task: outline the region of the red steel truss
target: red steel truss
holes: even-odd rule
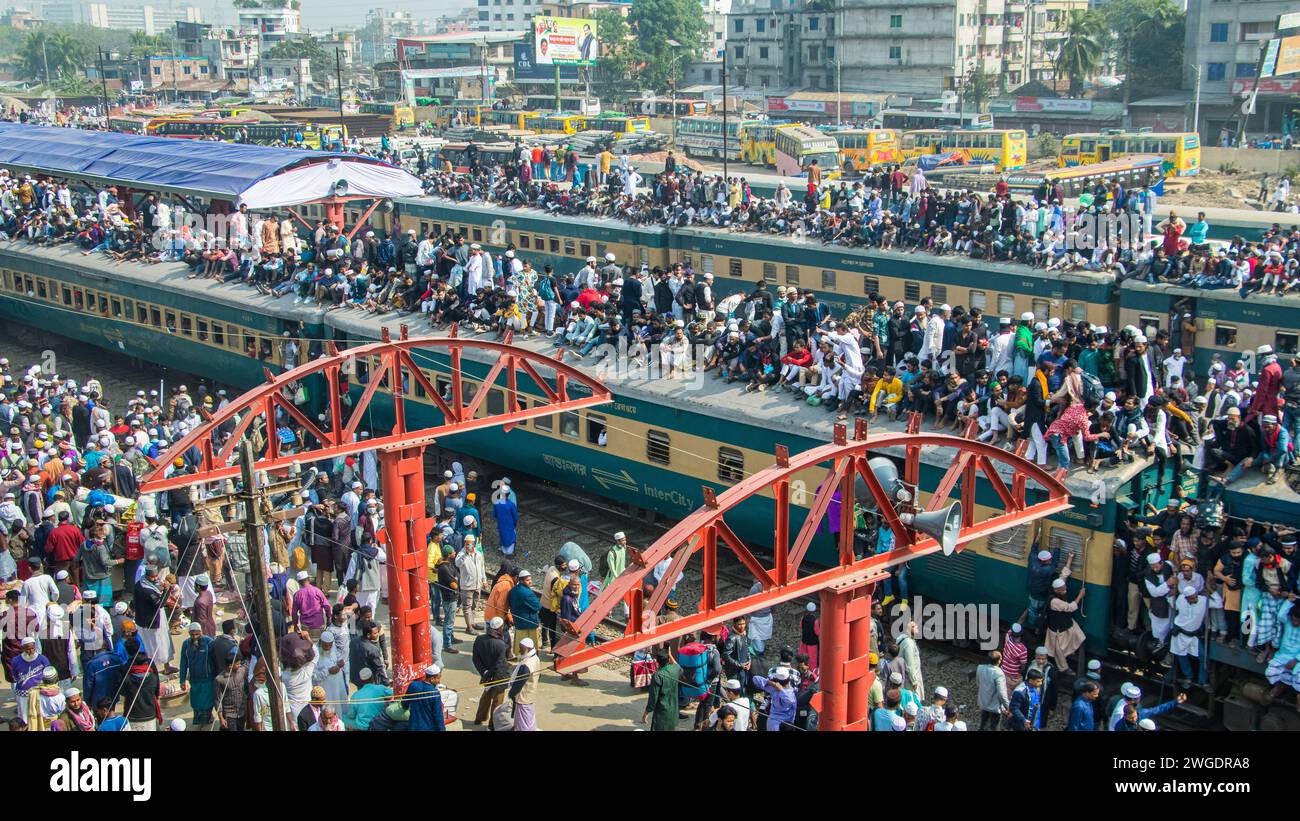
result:
[[[142,482],[141,491],[148,493],[221,480],[239,475],[239,465],[232,463],[239,442],[257,417],[263,420],[267,446],[254,465],[257,472],[280,476],[296,465],[377,449],[383,494],[390,614],[395,678],[402,688],[431,660],[426,542],[433,521],[426,516],[423,465],[424,448],[441,437],[487,427],[511,427],[528,419],[605,403],[613,397],[601,382],[551,357],[512,346],[509,332],[502,342],[460,338],[454,325],[448,337],[409,338],[404,324],[396,341],[384,328],[381,341],[339,351],[331,342],[327,355],[278,375],[266,372],[267,381],[232,401],[163,453]],[[465,350],[495,352],[497,359],[481,383],[496,386],[504,379],[505,411],[475,417],[488,392],[481,389],[467,402],[461,366]],[[309,419],[286,395],[286,386],[312,374],[322,374],[328,386],[329,405],[324,423]],[[380,390],[392,399],[395,423],[389,433],[358,440],[356,432]],[[407,423],[406,395],[418,383],[443,416],[442,424],[413,428]],[[294,419],[315,442],[309,450],[284,454],[274,433],[277,409]],[[411,358],[416,351],[445,352],[450,362],[448,401]],[[339,399],[349,391],[345,365],[360,356],[378,359],[362,394],[349,410]],[[171,474],[172,460],[196,448],[201,458],[195,472]],[[520,377],[526,392],[546,397],[546,403],[519,407]],[[233,424],[232,434],[222,443],[213,441],[219,426]],[[569,386],[581,384],[591,395],[571,398]],[[553,373],[553,386],[543,374]]]
[[[912,515],[942,510],[958,488],[962,522],[955,549],[998,532],[1070,508],[1069,494],[1059,478],[1017,454],[971,439],[969,427],[966,437],[919,433],[920,418],[913,415],[907,431],[867,435],[865,420],[859,419],[851,441],[844,426],[836,425],[833,442],[792,457],[784,446],[777,447],[776,464],[749,477],[719,495],[704,487],[705,505],[644,550],[629,549],[628,569],[607,587],[575,623],[562,622],[565,635],[557,649],[556,669],[565,674],[760,610],[812,594],[821,594],[822,608],[820,727],[827,730],[865,728],[866,695],[875,676],[867,660],[872,586],[893,566],[943,550],[938,540],[911,527]],[[899,479],[914,490],[919,474],[921,449],[938,446],[952,451],[951,465],[923,507],[890,495],[867,464],[869,457],[886,449],[902,449],[906,463]],[[643,582],[658,563],[672,558],[663,579],[677,579],[695,553],[702,554],[703,593],[697,612],[662,624],[655,619],[668,600],[671,584],[660,584],[647,598]],[[726,514],[742,502],[761,493],[775,498],[772,564],[761,561],[725,521]],[[855,560],[853,543],[855,484],[859,478],[866,485],[883,521],[895,534],[895,550]],[[837,492],[840,496],[838,565],[804,574],[803,560]],[[762,587],[762,592],[726,602],[719,601],[717,566],[719,545],[731,550]],[[791,488],[797,474],[824,466],[825,470],[800,529],[791,541]],[[628,604],[629,618],[625,636],[594,646],[585,645],[586,636],[623,600]],[[981,474],[998,496],[1006,511],[979,522],[975,521],[975,486]],[[1030,502],[1029,483],[1037,484],[1046,498]],[[996,468],[1011,468],[1009,484]]]

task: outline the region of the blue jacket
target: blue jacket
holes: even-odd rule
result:
[[[213,679],[209,664],[210,646],[215,639],[207,636],[199,636],[199,644],[196,648],[188,638],[182,643],[179,652],[180,658],[179,681],[183,684],[188,680],[192,682],[205,682]]]
[[[126,666],[125,656],[117,652],[106,650],[95,655],[83,663],[83,689],[85,693],[85,701],[93,707],[98,705],[101,699],[109,699],[115,703],[118,695]]]
[[[409,709],[409,731],[445,731],[445,718],[439,690],[436,686],[430,684],[420,678],[409,685],[402,699],[403,706]]]
[[[1070,711],[1068,724],[1066,728],[1067,731],[1095,731],[1096,727],[1092,702],[1078,695],[1073,700]]]
[[[510,612],[513,618],[515,628],[519,630],[526,630],[537,629],[539,625],[540,598],[532,588],[521,584],[516,584],[508,594],[508,603]]]

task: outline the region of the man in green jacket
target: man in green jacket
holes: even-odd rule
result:
[[[604,572],[602,583],[602,590],[607,589],[619,575],[623,573],[626,567],[627,557],[627,540],[624,532],[620,531],[614,534],[615,543],[603,557],[601,566]],[[619,604],[624,618],[628,616],[627,604],[625,600]]]
[[[654,650],[652,655],[658,666],[656,673],[652,676],[648,691],[647,704],[641,720],[642,724],[649,723],[651,731],[673,731],[677,730],[679,705],[678,688],[682,671],[667,649],[661,647]]]

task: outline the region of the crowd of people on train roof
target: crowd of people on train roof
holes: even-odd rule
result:
[[[988,441],[1030,439],[1029,456],[1044,465],[1053,453],[1063,467],[1079,461],[1095,472],[1102,462],[1121,463],[1146,455],[1179,468],[1187,458],[1223,483],[1235,482],[1246,469],[1263,468],[1271,482],[1291,461],[1300,422],[1300,374],[1291,351],[1281,363],[1268,345],[1257,350],[1257,375],[1217,358],[1207,374],[1192,373],[1197,329],[1189,307],[1152,338],[1136,327],[1113,329],[1029,313],[992,319],[976,307],[937,305],[927,298],[910,310],[877,294],[845,316],[836,317],[813,291],[758,283],[752,293],[720,298],[710,272],[698,272],[679,262],[666,270],[591,256],[576,272],[533,268],[527,251],[512,246],[497,255],[451,232],[379,237],[373,229],[353,236],[320,220],[311,235],[271,213],[263,219],[242,206],[229,217],[226,238],[182,227],[171,204],[152,193],[129,212],[108,187],[86,202],[61,182],[3,176],[0,188],[12,238],[39,243],[73,239],[87,255],[102,251],[121,261],[181,260],[198,276],[247,283],[265,294],[377,315],[418,312],[437,328],[460,322],[486,332],[548,335],[571,356],[591,362],[623,343],[650,352],[666,378],[694,368],[755,391],[786,390],[794,400],[822,406],[836,415],[921,412],[941,428],[961,429],[975,423]],[[1166,221],[1166,238],[1182,229]]]

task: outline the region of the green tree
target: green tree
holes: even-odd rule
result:
[[[977,112],[983,112],[985,104],[993,96],[996,80],[983,70],[982,66],[977,66],[964,80],[961,92],[966,103],[974,107]]]
[[[130,32],[128,53],[133,57],[166,56],[174,53],[173,42],[171,37],[161,34],[149,35],[141,31]]]
[[[1186,18],[1186,12],[1172,0],[1105,0],[1099,10],[1111,34],[1117,68],[1124,75],[1123,100],[1126,113],[1135,84],[1146,90],[1166,89],[1179,86],[1181,79],[1183,42]]]
[[[599,98],[620,104],[628,99],[634,88],[632,80],[635,73],[635,61],[638,57],[634,44],[630,39],[630,29],[624,15],[616,9],[597,9],[593,14],[602,48],[600,57],[592,70],[593,88]]]
[[[280,42],[267,51],[266,56],[277,59],[309,58],[313,77],[323,78],[333,76],[335,72],[335,54],[331,51],[327,51],[316,38],[309,35],[303,35]]]
[[[1084,83],[1095,75],[1100,67],[1105,53],[1104,44],[1108,39],[1105,23],[1099,14],[1091,10],[1071,10],[1063,37],[1054,59],[1054,67],[1057,74],[1067,76],[1069,83],[1068,96],[1077,97],[1082,93]]]
[[[76,97],[99,96],[102,91],[101,85],[91,80],[85,74],[66,72],[54,82],[54,89],[58,95],[65,97]]]
[[[24,78],[45,81],[51,81],[65,73],[78,71],[87,63],[86,46],[66,33],[37,30],[28,34],[17,54],[19,74]]]
[[[682,75],[685,63],[698,59],[706,46],[709,31],[699,0],[634,0],[627,21],[634,39],[635,63],[640,64],[637,80],[639,84],[661,91],[678,82]],[[679,46],[670,45],[670,41],[678,42]]]

